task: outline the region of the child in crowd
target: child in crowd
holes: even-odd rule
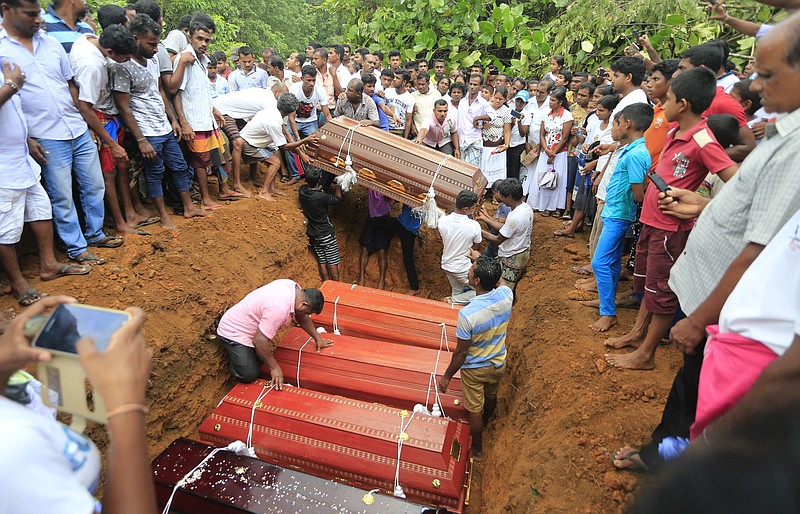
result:
[[[540,155],[534,175],[530,182],[528,202],[534,210],[539,211],[542,216],[550,216],[555,214],[557,210],[565,210],[565,196],[563,189],[567,174],[567,147],[573,123],[573,119],[566,96],[566,88],[559,87],[550,92],[550,110],[546,118],[542,121],[540,129]],[[556,174],[555,180],[548,180],[547,174]]]
[[[334,195],[324,192],[320,183],[321,170],[307,165],[305,173],[306,184],[299,187],[299,199],[302,210],[307,219],[307,228],[306,232],[309,239],[309,246],[314,253],[318,262],[320,276],[322,280],[338,280],[339,274],[338,266],[341,260],[339,248],[335,233],[335,229],[329,217],[328,208],[341,203],[342,191],[337,182]]]
[[[615,297],[620,275],[620,269],[625,233],[637,219],[637,204],[643,200],[645,176],[651,165],[650,155],[644,143],[643,132],[652,124],[653,110],[648,104],[637,103],[627,107],[617,115],[613,123],[612,135],[624,148],[621,152],[617,165],[608,185],[603,217],[603,228],[592,261],[592,267],[596,278],[600,307],[600,319],[589,327],[593,330],[604,333],[617,323]]]
[[[678,304],[677,298],[668,285],[670,270],[676,259],[683,251],[694,220],[681,220],[664,214],[658,208],[658,188],[651,185],[646,192],[641,217],[642,229],[637,247],[634,276],[634,291],[644,295],[633,330],[622,337],[608,339],[605,344],[611,348],[638,347],[634,352],[627,354],[607,354],[606,359],[613,366],[630,369],[653,369],[656,349],[672,323]],[[673,77],[664,107],[667,121],[678,124],[668,134],[660,160],[655,172],[667,185],[696,191],[708,172],[718,174],[725,182],[736,173],[738,167],[728,156],[709,130],[702,113],[708,109],[716,93],[716,78],[710,70],[700,67],[687,70]]]
[[[761,108],[761,99],[758,93],[750,90],[751,80],[747,79],[738,82],[733,85],[730,94],[744,109],[747,120],[747,125],[753,130],[754,126],[768,120],[756,116],[757,111]],[[754,129],[754,135],[756,139],[756,143],[759,144],[763,138],[763,130],[757,133]]]
[[[386,104],[384,98],[376,93],[377,78],[374,74],[370,73],[362,75],[362,81],[364,85],[364,94],[373,99],[377,107],[379,118],[379,126],[381,130],[388,131],[389,129],[389,118],[394,116],[393,114]]]
[[[498,206],[494,214],[493,218],[496,223],[501,225],[505,223],[507,217],[511,210],[511,207],[503,203],[498,188],[503,179],[498,179],[492,184],[491,193],[493,200]],[[486,255],[490,257],[497,257],[498,251],[498,244],[489,241],[482,255]],[[499,233],[498,229],[496,229],[490,226],[489,232],[495,235]],[[481,216],[488,216],[485,211],[485,209],[482,205],[481,210]]]

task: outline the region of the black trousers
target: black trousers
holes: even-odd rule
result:
[[[507,178],[515,178],[519,180],[521,164],[521,156],[525,149],[525,145],[522,144],[517,146],[511,147],[506,151],[507,163]]]
[[[229,368],[232,374],[238,381],[246,383],[252,382],[259,377],[259,373],[262,362],[258,356],[254,347],[246,346],[228,339],[218,334],[220,340],[229,357]]]

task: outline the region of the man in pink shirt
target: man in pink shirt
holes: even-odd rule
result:
[[[258,378],[262,361],[268,365],[276,389],[283,389],[283,376],[280,368],[272,354],[271,342],[280,328],[295,318],[300,327],[304,329],[316,343],[317,351],[332,344],[330,340],[321,339],[309,315],[313,313],[318,315],[322,310],[325,301],[322,292],[315,288],[303,289],[292,280],[283,279],[272,282],[253,291],[226,312],[221,319],[217,331],[230,360],[230,370],[237,380],[248,383]]]

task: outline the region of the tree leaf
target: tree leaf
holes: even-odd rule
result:
[[[678,14],[674,14],[667,16],[665,21],[668,25],[675,26],[682,25],[686,23],[686,21],[684,17]]]
[[[591,53],[594,49],[594,45],[591,41],[587,40],[583,40],[580,45],[583,52],[587,53]]]
[[[514,26],[514,19],[509,16],[503,20],[503,22],[502,26],[506,33],[510,33],[513,30]]]
[[[531,37],[534,43],[539,44],[543,42],[544,42],[544,33],[540,30],[539,29],[532,31],[531,36]]]

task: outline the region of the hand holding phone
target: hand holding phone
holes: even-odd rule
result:
[[[515,109],[512,109],[511,112],[512,117],[521,118],[521,113]]]
[[[669,185],[664,181],[664,179],[654,172],[649,172],[648,176],[650,180],[653,184],[660,192],[665,194],[671,189]],[[673,200],[677,202],[677,199]]]

